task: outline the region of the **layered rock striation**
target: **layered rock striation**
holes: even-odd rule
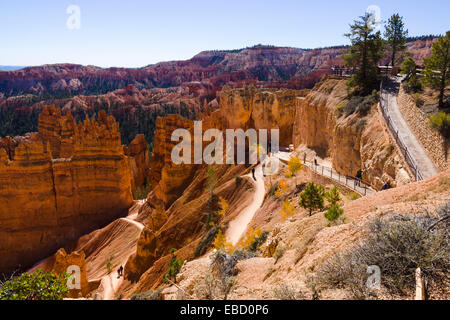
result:
[[[71,241],[88,232],[101,227],[125,213],[132,203],[130,162],[121,145],[119,128],[113,117],[107,117],[104,112],[99,112],[97,120],[87,118],[84,122],[76,124],[71,115],[62,116],[57,108],[46,106],[39,118],[39,133],[28,134],[24,137],[2,139],[0,151],[0,272],[7,272],[27,267],[33,263],[51,254]]]
[[[250,128],[258,129],[279,129],[280,145],[287,146],[292,143],[292,139],[297,97],[305,95],[308,91],[259,89],[250,86],[239,89],[232,89],[225,87],[220,94],[220,109],[222,117],[225,119],[225,127],[231,129],[241,129],[246,130]]]

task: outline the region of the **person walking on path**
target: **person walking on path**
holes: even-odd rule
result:
[[[362,178],[362,171],[360,170],[358,170],[356,174],[356,186],[360,186],[360,185]]]
[[[253,166],[252,171],[252,176],[255,181],[257,181],[256,177],[255,176],[255,169]]]
[[[118,278],[121,278],[119,277],[123,276],[123,266],[119,266],[121,267],[117,270],[118,274]]]

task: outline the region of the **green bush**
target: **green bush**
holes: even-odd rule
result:
[[[352,192],[346,195],[346,197],[350,200],[356,200],[360,198],[361,197],[358,193],[354,192]]]
[[[370,95],[364,96],[353,96],[345,106],[339,110],[339,116],[343,116],[347,117],[352,114],[357,113],[363,116],[367,115],[373,105],[379,101],[379,94],[375,89]]]
[[[175,253],[176,249],[174,247],[171,251],[172,257],[168,265],[168,270],[164,275],[163,277],[164,281],[169,282],[168,280],[172,280],[171,281],[176,283],[176,276],[180,271],[184,263],[184,260],[180,259],[177,258],[174,253]]]
[[[338,205],[332,205],[324,214],[325,218],[331,223],[336,221],[344,212],[344,210]]]
[[[69,274],[58,275],[49,272],[45,272],[41,270],[38,270],[34,273],[28,273],[26,272],[3,283],[0,282],[0,300],[61,300],[68,291],[67,282],[69,278]]]
[[[429,120],[430,126],[440,131],[446,138],[450,138],[450,113],[440,112],[436,114],[431,116]]]
[[[407,81],[405,81],[404,88],[407,93],[416,93],[421,91],[422,89],[422,84],[418,77],[419,76],[414,75]]]
[[[415,93],[413,96],[413,99],[416,106],[419,107],[423,106],[424,102],[424,101],[421,97],[419,93]]]

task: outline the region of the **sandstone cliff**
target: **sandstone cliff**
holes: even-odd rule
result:
[[[345,80],[328,80],[316,86],[306,97],[297,98],[293,138],[295,147],[303,144],[316,151],[319,155],[331,157],[333,166],[342,175],[355,176],[358,170],[362,169],[363,179],[375,187],[380,188],[388,180],[393,186],[400,185],[410,182],[410,178],[402,162],[401,158],[391,142],[389,135],[384,129],[383,123],[374,104],[366,116],[356,113],[346,116],[339,116],[337,111],[348,103],[345,87]]]
[[[245,87],[241,89],[230,89],[225,87],[220,94],[220,111],[225,121],[225,128],[247,130],[248,128],[261,129],[280,129],[280,146],[287,146],[292,143],[292,138],[295,114],[296,98],[305,95],[308,91],[288,90],[283,90],[257,89],[253,87]]]
[[[172,248],[178,249],[177,254],[186,259],[194,259],[194,251],[205,231],[204,227],[206,214],[214,206],[213,210],[217,209],[218,195],[222,196],[230,202],[230,208],[242,208],[250,191],[250,184],[244,179],[243,183],[238,183],[235,176],[240,174],[247,168],[243,165],[215,165],[217,180],[217,190],[213,202],[209,202],[209,195],[206,191],[208,165],[185,164],[175,165],[171,159],[172,148],[179,142],[170,141],[172,133],[175,129],[182,128],[187,129],[193,135],[194,122],[175,115],[170,115],[163,118],[158,118],[153,151],[151,161],[150,179],[153,190],[147,197],[147,201],[140,214],[148,215],[150,219],[164,210],[167,218],[157,224],[149,223],[143,231],[137,244],[136,253],[131,256],[126,265],[125,270],[125,277],[136,282],[145,272],[146,276],[137,285],[153,286],[161,281],[162,274],[166,271],[167,261],[170,257],[169,253]],[[211,128],[223,129],[223,121],[220,111],[206,113],[203,117],[202,128],[203,132]]]
[[[129,146],[124,146],[124,153],[130,158],[131,178],[131,187],[133,192],[135,192],[137,188],[145,187],[148,182],[149,184],[150,163],[150,159],[147,142],[143,134],[140,134],[131,142]]]
[[[70,114],[62,117],[57,108],[49,107],[44,109],[39,119],[40,132],[13,139],[14,143],[7,143],[8,148],[0,148],[0,227],[0,272],[9,272],[16,268],[24,268],[54,252],[79,236],[102,226],[125,213],[132,203],[129,159],[124,154],[121,144],[118,126],[113,117],[106,117],[106,113],[100,112],[97,120],[86,119],[83,123],[76,124]]]

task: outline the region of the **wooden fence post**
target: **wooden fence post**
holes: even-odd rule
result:
[[[415,272],[416,286],[416,291],[415,300],[426,300],[426,295],[425,280],[422,273],[420,268],[417,268]]]

